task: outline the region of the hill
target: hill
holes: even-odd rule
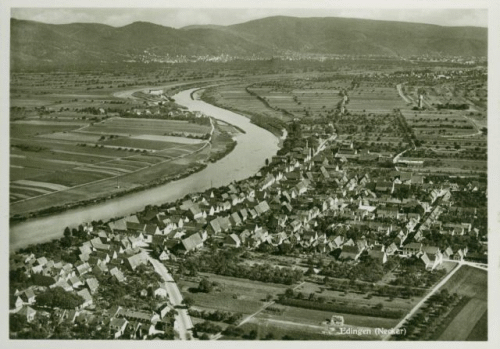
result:
[[[167,57],[188,56],[215,56],[223,54],[240,57],[261,56],[267,57],[292,53],[347,54],[407,56],[419,54],[438,55],[487,56],[487,29],[475,27],[446,27],[434,25],[344,18],[299,18],[278,16],[265,18],[231,26],[190,26],[179,29],[143,22],[137,22],[118,28],[102,24],[77,23],[58,25],[23,20],[11,19],[11,65],[13,69],[26,66],[53,65],[73,65],[106,62],[121,62],[129,60],[148,60]]]

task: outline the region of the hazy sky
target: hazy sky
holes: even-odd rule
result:
[[[177,28],[189,25],[200,24],[210,24],[229,25],[265,17],[279,15],[302,17],[348,17],[424,23],[435,24],[447,26],[474,26],[487,27],[487,20],[488,14],[487,10],[475,9],[376,9],[360,9],[310,8],[306,9],[300,8],[288,8],[255,8],[251,9],[239,8],[12,8],[11,13],[12,17],[19,19],[26,19],[57,24],[79,22],[94,22],[107,24],[113,26],[122,26],[137,21],[146,21],[166,26]]]

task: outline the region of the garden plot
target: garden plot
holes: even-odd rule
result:
[[[17,180],[19,181],[15,181],[12,183],[19,185],[23,185],[31,187],[45,188],[48,189],[55,191],[67,189],[68,187],[65,186],[52,183],[47,183],[35,181],[23,180]]]
[[[82,131],[103,135],[127,135],[131,136],[150,135],[168,135],[172,133],[203,135],[210,132],[210,126],[195,124],[180,120],[139,119],[133,118],[111,118],[104,121],[84,128]]]
[[[137,139],[153,141],[154,141],[183,144],[198,144],[204,141],[203,140],[190,138],[172,136],[150,135],[139,135],[137,136],[130,137],[133,139]]]
[[[59,140],[65,140],[75,142],[97,142],[101,136],[92,134],[76,132],[59,132],[57,133],[41,135],[39,137],[52,139]]]

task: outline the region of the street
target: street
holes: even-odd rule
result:
[[[169,273],[165,266],[159,261],[149,256],[148,253],[148,259],[151,263],[156,271],[165,281],[163,285],[167,291],[170,301],[174,307],[177,306],[182,306],[183,298],[177,285],[174,281],[172,277]],[[181,340],[187,340],[192,339],[192,335],[191,330],[193,326],[191,319],[188,313],[187,309],[175,309],[179,313],[176,316],[176,323],[175,328],[178,332]]]

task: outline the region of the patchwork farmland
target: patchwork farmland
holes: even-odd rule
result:
[[[11,210],[14,214],[42,208],[54,202],[69,203],[117,192],[121,189],[131,189],[167,175],[184,172],[196,165],[196,162],[205,159],[197,155],[209,144],[207,139],[212,131],[210,125],[179,120],[150,119],[110,117],[97,122],[61,116],[59,117],[34,117],[11,121],[10,126],[11,141],[10,162],[10,194]],[[157,173],[157,169],[162,169],[162,176],[153,178],[145,172]],[[114,185],[105,185],[104,181],[108,181]],[[108,186],[107,192],[99,190]],[[204,155],[206,159],[210,152]],[[230,138],[225,142],[232,142]]]

